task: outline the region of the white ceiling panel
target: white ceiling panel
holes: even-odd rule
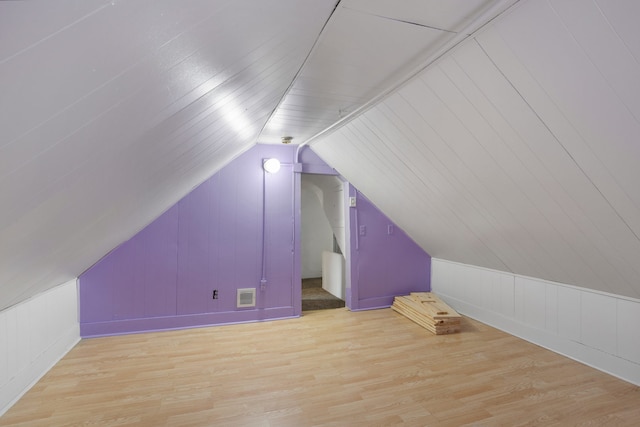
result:
[[[43,41],[61,31],[67,27],[109,6],[111,2],[103,1],[67,0],[57,0],[57,8],[43,8],[41,2],[37,1],[21,2],[5,2],[0,17],[0,63],[5,62],[11,57]]]
[[[344,7],[392,20],[396,20],[458,33],[489,4],[491,0],[411,0],[395,1],[381,0],[350,0],[345,3]]]
[[[3,34],[16,34],[15,39],[2,37],[0,70],[0,196],[0,309],[76,276],[118,244],[130,237],[190,190],[255,143],[257,135],[291,83],[334,8],[335,1],[260,0],[243,2],[201,0],[177,1],[0,2]],[[37,23],[50,13],[53,21],[37,29],[23,29],[24,22]]]
[[[0,275],[0,309],[70,279],[155,218],[187,192],[257,142],[279,143],[283,135],[294,136],[294,143],[307,143],[363,192],[433,256],[640,298],[640,180],[638,135],[640,131],[640,31],[635,20],[640,10],[637,1],[523,0],[183,0],[61,0],[0,3]]]
[[[638,37],[637,17],[640,16],[640,3],[635,0],[618,0],[614,1],[608,0],[597,0],[593,2],[595,7],[599,9],[603,17],[609,24],[616,34],[629,50],[635,58],[640,58],[640,37]],[[593,5],[587,5],[589,8]]]
[[[467,1],[398,1],[380,0],[372,1],[342,0],[339,4],[304,66],[285,97],[265,127],[259,138],[261,143],[280,143],[282,135],[294,136],[294,142],[302,143],[327,128],[327,123],[333,124],[359,109],[381,93],[405,80],[412,71],[426,61],[453,38],[475,18],[498,4],[505,8],[513,2],[499,2],[483,0]],[[300,121],[290,111],[292,105],[306,117]],[[497,8],[494,13],[498,13],[503,9]]]

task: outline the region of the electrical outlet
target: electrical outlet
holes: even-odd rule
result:
[[[218,290],[213,290],[212,296],[212,300],[213,298],[214,300],[218,299]]]

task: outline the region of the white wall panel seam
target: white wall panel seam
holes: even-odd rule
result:
[[[507,82],[513,87],[515,91],[525,104],[530,108],[532,112],[538,119],[543,126],[555,140],[559,142],[558,138],[551,130],[548,125],[532,107],[524,96],[504,74],[488,53],[483,47],[479,40],[476,40],[479,46],[487,57],[494,63],[496,70],[504,76]],[[580,171],[580,173],[590,184],[597,194],[602,195],[596,186],[593,185],[593,182],[585,171],[580,166],[576,161],[568,150],[560,142],[558,145],[568,157],[577,167],[576,169]],[[607,200],[602,198],[610,209],[613,209],[611,205],[605,201]],[[546,92],[540,85],[538,82],[541,91]],[[593,227],[599,228],[596,223]]]
[[[502,76],[505,80],[513,89],[527,106],[536,117],[539,122],[545,127],[548,132],[554,139],[558,145],[564,151],[574,164],[578,170],[580,170],[582,174],[591,184],[597,191],[597,188],[591,180],[589,176],[572,155],[571,153],[564,145],[549,127],[546,122],[542,118],[535,108],[531,105],[527,99],[494,61],[493,59],[484,48],[479,40],[474,38],[474,40],[478,45],[482,51],[493,64],[495,68]],[[600,194],[603,194],[599,191]]]
[[[503,210],[511,213],[511,217],[517,221],[516,215],[500,202],[500,199],[491,188],[484,183],[484,180],[479,177],[477,173],[462,156],[463,154],[461,148],[455,149],[455,142],[453,143],[444,135],[440,132],[448,130],[443,128],[442,128],[439,130],[434,129],[434,131],[442,141],[446,143],[459,162],[465,166],[466,171],[470,174],[472,179],[468,180],[466,185],[473,185],[476,190],[484,189],[484,194],[491,196],[491,206],[502,206]],[[429,88],[430,94],[437,98],[442,106],[447,109],[446,104],[440,97]],[[529,234],[530,238],[538,244],[537,239],[525,228],[519,228]],[[536,263],[536,268],[539,272],[544,264],[537,260]],[[426,88],[428,88],[427,83],[422,79],[416,79]],[[537,251],[528,251],[529,256],[536,256]],[[497,210],[493,212],[501,212],[501,208]]]
[[[0,59],[0,65],[11,60],[16,57],[50,39],[54,37],[58,34],[70,28],[78,23],[99,12],[105,8],[110,6],[104,4],[92,10],[71,22],[66,24],[59,28],[38,39],[37,41],[31,43],[27,46],[17,51],[16,51],[2,59]]]
[[[579,39],[570,29],[557,8],[552,5],[550,5],[559,18],[563,23],[573,38],[576,44],[580,46],[593,65],[607,82],[612,91],[616,94],[618,98],[625,106],[631,115],[639,122],[640,118],[634,113],[633,109],[629,106],[624,97],[609,78],[607,78],[606,72],[601,69],[594,57],[589,51],[587,46],[583,43],[580,43]],[[640,65],[640,61],[634,56],[632,52],[617,32],[615,28],[607,18],[595,0],[592,0],[592,3],[599,13],[606,25],[616,37],[620,43],[620,44],[624,46],[626,51],[636,64],[636,65]]]
[[[613,85],[610,82],[589,53],[588,49],[580,43],[579,39],[576,36],[569,28],[558,11],[554,8],[553,4],[549,2],[550,7],[554,12],[566,31],[567,35],[570,36],[574,44],[582,50],[582,54],[587,58],[593,67],[606,83],[611,92],[615,93],[617,98],[625,107],[631,116],[633,116],[636,122],[640,123],[638,118],[624,101]],[[604,190],[601,191],[599,187],[594,183],[595,188],[600,192],[602,196],[610,205],[619,218],[632,233],[633,233],[637,240],[640,240],[640,238],[638,234],[612,202],[609,201],[608,197],[604,194]],[[607,173],[610,178],[634,206],[637,212],[639,207],[620,184],[614,175],[611,174],[607,167]],[[576,131],[579,133],[581,132],[576,127]]]
[[[545,88],[543,88],[539,82],[537,82],[538,86],[546,95],[548,99],[552,102],[553,102],[551,97],[550,96],[547,92]],[[575,129],[572,124],[568,122],[568,121],[564,115],[560,110],[559,111],[557,106],[555,107],[558,112],[558,114],[562,116],[568,124],[572,126],[572,129]],[[613,211],[611,212],[615,211],[615,210],[609,201],[604,198],[600,198],[607,203],[608,203],[607,206]],[[583,169],[579,169],[585,174],[585,177],[589,179],[590,182],[593,182],[585,172]],[[602,193],[597,187],[593,186],[594,190],[596,190],[600,196]],[[627,255],[624,251],[623,254],[622,252],[623,257]],[[598,227],[598,224],[594,224],[595,227]]]
[[[513,179],[513,175],[507,172],[503,162],[499,162],[488,147],[476,136],[477,132],[472,131],[466,124],[469,120],[463,120],[449,105],[445,100],[441,98],[442,103],[457,117],[460,123],[468,132],[477,145],[483,149],[495,164],[497,169],[502,172],[503,178],[499,181],[509,181],[514,189],[520,190],[520,186]],[[553,227],[553,225],[540,209],[537,204],[532,201],[527,195],[528,191],[518,191],[519,195],[525,199],[530,204],[525,210],[532,211],[537,211],[540,216],[544,218],[548,226]],[[444,75],[458,91],[458,92],[466,101],[468,106],[475,112],[477,116],[482,118],[486,124],[486,120],[470,101],[465,94],[454,82],[449,74],[442,73]],[[512,217],[517,220],[525,217],[522,212],[512,212]],[[546,250],[549,245],[541,245],[542,250]],[[436,67],[429,72],[433,73],[440,67]],[[452,102],[451,105],[461,105],[457,102]],[[547,251],[551,259],[556,258],[551,254]],[[557,235],[558,230],[554,230],[554,234]],[[568,277],[566,271],[564,277]],[[512,210],[511,207],[505,210]],[[529,234],[533,237],[535,234]],[[431,87],[435,92],[435,88]],[[494,129],[494,136],[496,134]],[[440,97],[437,93],[436,96]],[[489,188],[489,186],[484,187]]]
[[[594,0],[593,1],[594,4],[607,24],[616,35],[617,37],[624,46],[629,53],[634,59],[636,63],[640,64],[640,59],[635,56],[632,50],[626,42],[624,38],[620,34],[616,28],[611,22],[609,18],[600,5],[598,1]]]
[[[514,151],[510,144],[506,142],[494,125],[476,105],[468,96],[467,92],[460,88],[457,83],[453,78],[450,72],[445,72],[445,74],[458,89],[477,113],[480,116],[484,119],[487,124],[502,143],[505,148],[516,158],[519,163],[519,169],[526,171],[531,178],[534,179],[539,187],[545,194],[566,216],[566,212],[555,197],[553,197],[531,170],[526,162],[522,161],[518,154]],[[580,257],[581,255],[571,247],[569,243],[564,237],[564,233],[553,226],[553,222],[549,220],[546,214],[538,207],[539,201],[537,203],[529,198],[530,203],[538,209],[548,223],[562,238],[565,243],[576,256]],[[460,66],[456,61],[456,56],[462,53],[458,53],[451,58],[456,65],[478,91],[481,93],[483,92],[464,70]],[[509,122],[504,118],[496,108],[496,111],[508,125]],[[487,97],[483,95],[486,101],[495,108],[492,103]],[[585,262],[586,268],[592,268],[590,263]],[[442,60],[440,66],[443,66],[446,62]],[[525,195],[529,193],[528,191],[522,191]],[[545,206],[548,204],[542,204]]]
[[[598,174],[606,176],[612,177],[611,173],[606,168],[602,156],[597,156],[593,150],[593,146],[588,144],[587,138],[576,128],[575,124],[568,119],[565,112],[563,112],[557,104],[557,99],[553,98],[549,92],[543,87],[540,82],[536,80],[539,87],[546,95],[550,102],[552,102],[556,111],[556,114],[563,118],[565,124],[570,126],[574,133],[579,136],[581,143],[587,150],[585,153],[580,153],[575,146],[573,150],[569,150],[569,152],[580,155],[582,157],[582,161],[577,161],[580,166],[588,160],[583,157],[586,152],[590,157],[591,161],[600,165],[600,167],[596,169],[591,168],[591,174],[585,174],[595,186],[596,179],[604,185],[602,178],[598,178]],[[603,189],[598,187],[593,187],[603,196],[607,193]],[[610,209],[615,209],[608,197],[604,200],[610,204]],[[531,75],[531,70],[529,73],[534,80],[536,78]],[[584,53],[582,57],[586,57]],[[617,185],[617,189],[621,185]]]

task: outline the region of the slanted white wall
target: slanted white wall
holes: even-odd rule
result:
[[[78,316],[78,300],[76,280],[75,279],[0,312],[0,416],[5,412],[80,340]]]
[[[605,293],[568,285],[432,258],[432,290],[456,310],[465,315],[635,384],[640,386],[640,300]]]
[[[359,190],[431,256],[640,299],[640,177],[638,136],[640,132],[640,28],[637,24],[640,1],[524,0],[419,74],[415,78],[346,125],[311,142],[311,149]]]

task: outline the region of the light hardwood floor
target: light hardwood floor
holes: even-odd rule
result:
[[[83,340],[0,419],[0,425],[51,426],[77,425],[204,426],[376,426],[397,425],[420,426],[529,426],[538,425],[569,426],[640,425],[640,388],[464,317],[460,334],[435,336],[390,309],[359,312],[338,309],[305,313],[298,319]]]

